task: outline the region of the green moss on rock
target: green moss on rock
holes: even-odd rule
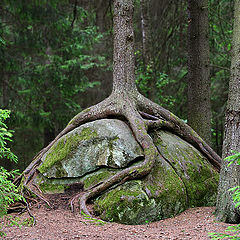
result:
[[[39,186],[41,190],[45,193],[51,193],[49,194],[58,193],[64,193],[65,190],[67,186],[62,184],[52,184],[44,182],[45,183],[41,183]]]
[[[57,170],[57,174],[59,178],[62,177],[67,177],[67,174],[65,170],[64,170],[60,162],[70,157],[75,151],[78,146],[80,141],[85,141],[93,139],[97,137],[97,132],[88,127],[89,128],[83,128],[83,129],[80,134],[67,135],[55,143],[52,147],[50,151],[47,155],[42,164],[38,169],[41,173],[47,172],[45,171],[50,168],[57,163],[60,163],[56,166]]]
[[[146,222],[156,221],[165,218],[175,216],[189,207],[196,206],[205,206],[214,204],[217,188],[218,178],[218,174],[201,154],[181,139],[169,133],[160,131],[162,134],[157,136],[154,140],[160,152],[164,157],[159,156],[150,174],[140,181],[133,181],[108,191],[98,198],[94,205],[95,210],[103,220],[129,224],[143,224]]]
[[[84,185],[84,189],[86,189],[93,186],[97,184],[105,179],[109,178],[109,177],[114,175],[118,170],[103,168],[104,169],[99,169],[99,170],[93,173],[89,174],[88,175],[83,177],[81,180],[82,181]]]
[[[129,224],[143,224],[149,222],[156,221],[164,218],[173,216],[181,212],[187,208],[186,197],[186,193],[182,182],[174,171],[165,163],[163,163],[159,158],[152,172],[142,180],[137,180],[125,183],[125,184],[107,192],[98,198],[94,205],[95,210],[103,220]]]
[[[110,191],[105,197],[97,200],[94,206],[96,212],[101,213],[101,218],[104,220],[129,224],[144,224],[147,220],[151,221],[151,217],[147,218],[146,217],[142,218],[141,215],[144,215],[145,211],[149,213],[155,210],[156,206],[154,199],[149,201],[147,194],[142,190],[141,181],[131,181]]]
[[[167,159],[169,161],[178,175],[182,180],[187,190],[189,202],[189,206],[199,206],[208,205],[208,202],[213,202],[213,198],[209,197],[215,195],[217,190],[218,180],[218,174],[213,168],[207,160],[202,154],[189,144],[180,138],[170,133],[164,131],[160,131],[154,135],[154,140],[159,150],[166,160]]]

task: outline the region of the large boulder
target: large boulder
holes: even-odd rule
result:
[[[46,178],[53,178],[80,177],[88,173],[92,172],[101,167],[118,168],[126,167],[130,162],[143,155],[141,148],[135,140],[129,128],[124,122],[117,120],[110,120],[104,119],[98,121],[87,123],[75,129],[64,136],[56,142],[53,146],[43,157],[43,162],[38,169]]]
[[[196,206],[211,205],[215,203],[218,179],[218,174],[200,152],[179,137],[169,132],[159,130],[150,133],[159,152],[159,154],[154,167],[150,173],[142,179],[127,182],[121,185],[116,186],[105,192],[94,201],[94,207],[95,211],[103,220],[123,223],[128,224],[142,224],[173,216],[183,211],[189,207]],[[80,183],[86,189],[111,176],[122,169],[133,164],[137,164],[143,160],[143,153],[141,148],[135,139],[129,127],[123,122],[119,120],[108,119],[104,119],[84,124],[59,139],[43,157],[43,162],[38,168],[40,173],[35,183],[46,193],[64,192],[72,184]]]

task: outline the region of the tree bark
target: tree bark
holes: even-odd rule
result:
[[[150,52],[151,44],[151,37],[150,18],[150,0],[142,0],[140,1],[141,13],[141,18],[142,36],[142,40],[143,56],[144,64],[146,65],[150,62],[151,58],[151,50]]]
[[[189,15],[188,20],[188,42],[189,40],[188,49],[188,124],[209,144],[211,144],[211,115],[210,96],[209,57],[208,22],[208,0],[188,0],[188,11]]]
[[[232,54],[231,71],[231,75],[229,85],[229,91],[227,109],[226,113],[225,128],[225,135],[223,145],[223,159],[234,154],[232,151],[240,152],[240,61],[239,63],[240,55],[240,0],[235,0],[234,24],[232,44]],[[235,208],[235,204],[232,199],[232,194],[228,190],[233,187],[240,185],[240,167],[235,163],[229,166],[227,161],[223,161],[220,174],[220,180],[218,192],[217,205],[216,215],[218,220],[230,223],[240,223],[240,212],[239,208]]]
[[[150,12],[150,4],[151,0],[142,0],[140,1],[141,13],[141,21],[142,33],[142,37],[143,63],[145,67],[144,71],[146,72],[149,71],[148,67],[152,68],[152,58],[151,39],[151,31]],[[148,87],[149,89],[147,93],[147,97],[152,100],[154,101],[155,99],[155,79],[152,73],[152,77],[151,77],[149,82],[148,83]]]
[[[113,65],[113,88],[112,92],[118,94],[124,92],[129,92],[130,95],[137,93],[137,89],[135,81],[135,74],[134,70],[135,66],[134,57],[134,40],[133,21],[133,17],[132,19],[134,9],[134,5],[132,0],[126,1],[128,0],[118,0],[114,2],[114,42]]]

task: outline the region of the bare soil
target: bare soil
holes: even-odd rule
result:
[[[43,203],[35,205],[31,207],[31,213],[36,217],[36,224],[33,226],[24,226],[20,228],[16,227],[6,227],[3,229],[7,235],[2,239],[15,240],[67,240],[102,239],[107,240],[120,239],[124,240],[133,239],[139,240],[144,239],[163,239],[174,240],[191,239],[202,240],[209,239],[208,234],[210,232],[224,232],[229,225],[229,224],[217,222],[213,214],[215,207],[201,207],[189,209],[175,217],[143,225],[126,225],[114,223],[103,223],[86,219],[80,215],[76,208],[76,213],[72,213],[69,209],[68,201],[70,196],[69,196],[59,194],[54,196],[51,200],[53,208],[49,208]],[[27,212],[21,214],[21,218],[28,218],[29,216]]]

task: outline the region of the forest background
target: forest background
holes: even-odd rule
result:
[[[111,1],[101,0],[75,0],[23,1],[0,1],[0,68],[1,82],[0,103],[1,109],[11,109],[11,117],[7,123],[10,129],[15,131],[11,149],[19,158],[17,166],[8,161],[0,162],[7,169],[17,168],[23,170],[31,161],[33,156],[53,139],[64,127],[72,117],[85,108],[103,100],[110,94],[112,86],[112,8]],[[188,66],[187,62],[188,40],[188,24],[187,1],[150,0],[149,11],[150,43],[146,53],[143,48],[143,34],[141,22],[141,0],[137,0],[135,6],[135,38],[136,80],[140,90],[143,94],[172,112],[184,120],[188,121],[188,101],[187,80]],[[218,0],[209,0],[209,35],[210,57],[211,101],[212,120],[211,133],[211,144],[220,156],[222,149],[224,116],[227,99],[231,59],[231,43],[234,1]],[[150,57],[151,61],[146,64],[146,54]]]

